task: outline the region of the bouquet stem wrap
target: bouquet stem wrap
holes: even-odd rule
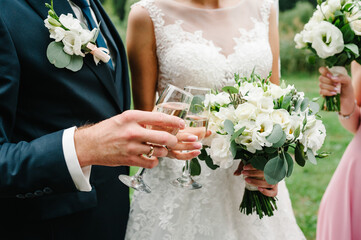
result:
[[[325,96],[323,103],[323,108],[325,111],[329,111],[340,112],[341,108],[340,96],[341,90],[341,86],[339,83],[336,88],[337,88],[337,94],[333,96]],[[346,75],[347,75],[347,71],[344,66],[334,66],[328,69],[331,73],[333,76]]]

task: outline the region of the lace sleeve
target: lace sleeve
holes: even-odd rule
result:
[[[154,0],[142,0],[132,5],[131,8],[135,7],[136,6],[140,6],[144,8],[148,11],[149,15],[152,20],[155,30],[156,30],[161,27],[164,26],[164,20],[163,18],[164,14],[156,5]]]
[[[277,7],[278,10],[278,0],[264,0],[261,10],[262,21],[268,26],[269,24],[270,11],[272,7],[273,6]]]

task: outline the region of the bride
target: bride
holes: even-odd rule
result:
[[[249,76],[254,68],[256,73],[264,77],[272,70],[271,82],[279,83],[279,69],[278,65],[279,49],[277,23],[277,11],[272,0],[142,0],[133,6],[129,16],[127,39],[127,46],[133,84],[134,104],[136,109],[153,110],[156,92],[160,92],[169,83],[182,88],[188,85],[221,89],[225,85],[234,84],[233,79],[234,72],[244,76]],[[237,172],[237,163],[230,169],[211,170],[202,164],[202,173],[198,181],[204,186],[200,189],[191,191],[176,188],[170,185],[170,181],[180,176],[184,162],[164,157],[157,167],[144,174],[144,179],[152,188],[151,195],[136,191],[133,198],[126,236],[126,239],[168,240],[173,239],[178,240],[185,239],[189,240],[212,239],[218,240],[261,239],[305,239],[295,220],[285,182],[280,182],[278,186],[278,210],[272,218],[265,217],[261,220],[255,215],[245,215],[240,213],[238,209],[243,196],[245,181]],[[277,186],[270,189],[264,189],[263,194],[268,195],[276,194]]]

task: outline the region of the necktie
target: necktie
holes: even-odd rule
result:
[[[74,3],[81,9],[84,16],[88,24],[89,29],[91,30],[98,27],[98,26],[92,16],[89,3],[87,0],[72,0],[73,4]],[[107,47],[105,40],[102,35],[100,31],[96,41],[98,47],[108,48]],[[113,66],[111,58],[108,63],[108,64],[113,70]]]

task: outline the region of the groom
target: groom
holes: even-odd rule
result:
[[[89,27],[91,21],[101,22],[101,36],[110,51],[111,64],[102,63],[96,66],[90,54],[85,57],[83,67],[77,72],[57,68],[48,61],[46,54],[47,46],[51,41],[48,30],[43,24],[47,16],[46,0],[0,0],[0,220],[0,239],[58,239],[62,240],[123,239],[127,222],[129,207],[128,188],[117,179],[119,174],[128,174],[130,165],[153,167],[157,164],[157,157],[167,155],[167,149],[154,146],[154,153],[145,142],[151,142],[172,147],[176,144],[177,138],[167,133],[145,129],[143,124],[161,124],[177,128],[184,127],[184,122],[178,118],[158,113],[148,113],[137,111],[122,112],[130,108],[130,96],[126,57],[122,42],[109,18],[97,0],[54,0],[54,9],[58,15],[71,13]],[[154,155],[148,158],[141,154]]]

